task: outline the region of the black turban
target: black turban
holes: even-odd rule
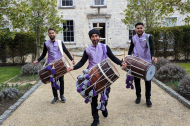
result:
[[[100,31],[95,29],[93,29],[89,31],[89,36],[91,40],[91,36],[94,34],[98,34],[96,35],[100,36]]]

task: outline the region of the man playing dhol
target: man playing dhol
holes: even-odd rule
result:
[[[47,64],[48,64],[61,58],[62,56],[60,49],[59,51],[58,40],[55,40],[56,33],[54,29],[49,29],[48,31],[48,35],[50,39],[51,40],[48,40],[44,43],[43,52],[39,59],[37,61],[33,61],[33,62],[35,65],[39,62],[45,57],[47,52],[48,52],[48,60]],[[60,86],[60,97],[62,102],[65,103],[66,101],[65,97],[64,96],[64,76],[63,76],[59,78]],[[61,42],[62,44],[62,48],[64,52],[69,58],[72,62],[73,65],[75,65],[75,62],[71,56],[69,52],[65,46],[63,42]],[[59,100],[56,88],[52,86],[52,90],[53,92],[54,98],[51,103],[53,104],[57,102]]]
[[[156,65],[157,61],[157,58],[154,57],[154,49],[152,37],[149,34],[148,36],[150,48],[150,52],[149,49],[147,45],[146,37],[146,33],[145,35],[144,30],[143,23],[137,23],[135,26],[135,30],[137,34],[132,37],[131,44],[128,53],[128,55],[131,55],[133,51],[135,53],[132,55],[140,58],[146,61],[151,63],[153,61]],[[148,107],[151,107],[152,105],[151,100],[150,102],[151,90],[151,81],[145,81],[145,85],[146,89],[145,93],[146,99],[146,103]],[[137,99],[135,100],[136,104],[139,104],[141,100],[141,92],[140,79],[136,77],[134,77],[135,87],[136,89],[136,93]]]
[[[114,62],[117,64],[122,66],[122,68],[124,68],[126,67],[126,63],[124,63],[114,56],[111,50],[107,45],[99,43],[99,38],[100,32],[98,30],[94,29],[93,29],[89,31],[89,36],[92,42],[92,44],[88,47],[84,51],[82,59],[73,67],[69,67],[68,70],[69,71],[75,70],[78,69],[84,65],[87,60],[89,60],[89,64],[87,68],[89,68],[88,69],[97,64],[107,58],[106,57],[104,54],[103,49],[103,47],[106,51],[106,53],[109,58]],[[97,126],[99,124],[99,120],[98,109],[96,108],[98,104],[97,102],[98,96],[99,95],[92,97],[91,107],[92,115],[94,120],[91,126]],[[107,105],[107,101],[105,104],[105,111],[102,111],[103,116],[106,117],[108,116],[108,112],[106,107]],[[107,88],[108,92],[108,94],[107,96],[109,97],[110,88],[111,87]]]

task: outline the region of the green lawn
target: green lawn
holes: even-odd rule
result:
[[[183,68],[187,70],[187,74],[190,75],[190,63],[179,63],[177,64],[183,67]]]
[[[16,76],[20,74],[21,74],[21,67],[0,67],[0,83],[3,83]]]

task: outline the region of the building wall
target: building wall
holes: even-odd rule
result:
[[[63,15],[63,19],[66,20],[73,20],[74,22],[74,29],[75,37],[74,44],[70,44],[68,43],[66,44],[68,48],[85,47],[86,47],[91,44],[91,42],[88,35],[89,30],[92,29],[91,23],[95,21],[96,22],[100,22],[100,24],[103,20],[106,24],[107,26],[107,44],[112,47],[124,47],[128,41],[128,31],[126,28],[125,24],[121,22],[121,18],[122,20],[124,18],[124,14],[123,10],[127,8],[127,4],[126,0],[106,0],[106,4],[107,8],[100,8],[100,14],[106,15],[111,15],[111,17],[109,18],[102,18],[97,16],[97,18],[90,19],[86,16],[89,14],[98,14],[98,9],[96,8],[92,8],[92,0],[74,0],[74,9],[67,9],[59,8],[61,0],[57,0],[58,2],[58,11],[59,9],[58,15]],[[63,33],[59,33],[55,38],[63,40]],[[50,39],[47,36],[46,39]]]

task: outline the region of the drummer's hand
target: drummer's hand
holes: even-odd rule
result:
[[[37,65],[38,61],[33,61],[34,64]]]
[[[152,62],[153,60],[156,65],[157,62],[157,58],[153,57],[152,58]]]
[[[67,72],[69,72],[73,70],[75,68],[73,67],[68,67],[67,70]]]
[[[128,63],[122,62],[122,64],[121,64],[123,69],[126,68],[127,64]]]
[[[75,65],[75,61],[73,60],[72,59],[72,64]]]

